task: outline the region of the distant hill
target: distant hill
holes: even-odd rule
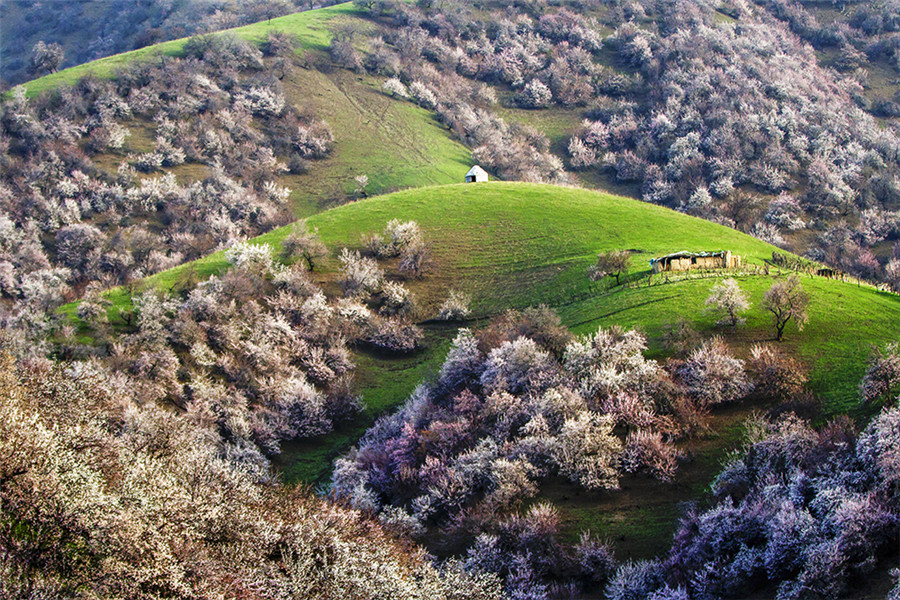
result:
[[[470,151],[450,138],[429,112],[410,103],[393,100],[380,90],[380,79],[331,67],[325,55],[332,40],[332,30],[342,24],[360,23],[359,13],[350,2],[336,6],[298,13],[232,29],[227,32],[254,44],[262,44],[269,33],[282,32],[295,36],[299,45],[298,54],[308,53],[313,64],[293,71],[282,81],[288,103],[311,111],[330,125],[335,135],[335,150],[328,159],[311,164],[308,175],[283,177],[282,182],[293,190],[292,198],[297,216],[304,216],[320,209],[318,205],[345,199],[354,189],[354,176],[367,175],[369,180],[366,192],[375,194],[406,187],[450,183],[460,180],[470,165]],[[24,86],[30,96],[71,84],[86,76],[111,77],[127,65],[161,56],[182,56],[188,37],[108,57],[29,81]],[[144,130],[133,138],[152,139],[155,123],[129,123],[132,128]]]
[[[225,2],[218,0],[180,0],[176,2],[155,0],[86,0],[64,1],[11,0],[0,5],[0,72],[4,85],[16,85],[34,76],[29,67],[32,47],[38,42],[60,45],[64,56],[60,67],[69,67],[115,54],[198,33],[207,33],[267,19],[319,6],[326,6],[336,2],[299,0],[249,0],[238,2]]]

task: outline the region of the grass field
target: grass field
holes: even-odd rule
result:
[[[436,121],[432,113],[409,102],[388,97],[381,90],[381,81],[372,77],[341,70],[324,73],[315,69],[298,69],[283,82],[288,99],[299,107],[308,108],[318,117],[328,122],[335,136],[335,149],[331,156],[323,160],[311,162],[309,173],[282,177],[281,182],[293,191],[291,198],[295,215],[301,217],[319,212],[330,203],[344,200],[354,190],[356,175],[368,175],[367,192],[372,195],[411,187],[445,184],[461,181],[472,164],[471,151],[451,137],[448,131]]]

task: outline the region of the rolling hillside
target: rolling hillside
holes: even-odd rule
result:
[[[759,305],[779,270],[766,264],[777,248],[735,230],[636,200],[581,189],[517,183],[457,184],[472,162],[471,152],[451,137],[430,111],[383,94],[379,77],[329,67],[326,52],[334,29],[351,24],[364,30],[373,27],[349,3],[231,30],[236,35],[259,44],[271,30],[297,34],[305,61],[282,81],[287,100],[329,122],[335,135],[335,150],[328,158],[312,163],[306,174],[280,176],[280,183],[291,188],[292,212],[318,230],[331,255],[316,277],[329,293],[338,294],[336,256],[342,247],[360,248],[363,236],[381,230],[391,218],[417,221],[428,239],[434,264],[429,276],[407,284],[418,300],[426,347],[411,356],[393,357],[357,350],[356,389],[367,407],[360,418],[321,438],[286,443],[276,462],[286,482],[326,483],[334,459],[355,444],[375,418],[401,404],[418,383],[437,372],[458,325],[430,322],[450,289],[464,290],[473,297],[473,327],[508,309],[547,303],[577,335],[616,325],[642,330],[648,337],[651,357],[666,358],[662,333],[681,316],[705,337],[723,334],[738,356],[746,356],[753,344],[773,339],[769,317]],[[541,492],[560,507],[567,533],[574,541],[580,530],[591,529],[617,539],[616,548],[626,557],[650,557],[666,548],[679,514],[679,503],[701,498],[724,459],[741,441],[744,419],[760,405],[725,408],[714,415],[713,432],[683,449],[690,458],[673,485],[628,476],[619,493],[583,493],[560,481]],[[894,340],[900,324],[900,303],[896,296],[866,286],[805,276],[802,283],[812,296],[809,325],[801,332],[791,325],[783,346],[810,369],[810,389],[823,399],[822,418],[844,413],[863,418],[869,415],[858,407],[857,386],[872,347]],[[713,317],[704,312],[704,300],[721,272],[689,277],[650,276],[648,259],[675,251],[727,249],[743,257],[748,268],[734,274],[753,302],[746,325],[734,332],[716,330]],[[30,96],[89,74],[109,78],[119,67],[160,54],[179,56],[186,40],[177,40],[70,69],[26,84]],[[554,151],[563,155],[566,140],[578,125],[580,110],[534,110],[500,109],[506,119],[527,123],[548,134]],[[159,274],[131,286],[131,290],[152,286],[183,294],[200,280],[228,268],[222,252]],[[632,269],[621,287],[605,282],[591,284],[585,273],[600,251],[630,249]],[[147,151],[152,146],[153,124],[133,121],[126,151]],[[117,314],[132,307],[129,291],[110,290],[110,321],[121,332],[129,331]],[[415,188],[329,208],[348,199],[357,174],[369,176],[368,194]],[[206,177],[205,165],[186,165],[172,169],[181,182]],[[253,240],[278,246],[291,230],[285,226]],[[113,173],[120,159],[112,155],[95,162]],[[82,340],[89,340],[92,332],[82,329]],[[62,309],[74,317],[74,304]],[[618,191],[637,193],[623,185]]]
[[[775,248],[740,232],[635,200],[579,189],[530,184],[494,182],[474,185],[463,184],[417,189],[371,198],[320,213],[308,219],[310,226],[317,228],[332,257],[317,276],[329,291],[337,294],[337,254],[342,246],[360,247],[362,235],[381,230],[389,219],[416,220],[424,231],[434,258],[433,273],[408,285],[420,303],[422,320],[432,317],[450,289],[460,289],[473,295],[474,323],[508,309],[544,303],[553,307],[577,334],[615,325],[642,329],[649,337],[652,356],[666,356],[660,337],[664,327],[682,316],[706,337],[722,332],[740,355],[747,355],[751,344],[773,340],[769,318],[759,304],[778,271],[774,266],[766,276],[762,270]],[[801,280],[811,295],[810,323],[801,333],[791,324],[783,344],[807,364],[812,390],[825,399],[824,414],[859,413],[856,389],[871,348],[894,340],[900,324],[900,302],[895,295],[855,284],[806,276]],[[289,446],[281,461],[288,478],[322,482],[332,458],[355,441],[374,416],[402,402],[419,381],[439,366],[455,327],[429,325],[427,350],[399,360],[360,353],[358,381],[368,408],[364,423],[318,440]],[[760,274],[738,274],[741,287],[750,293],[752,305],[746,325],[734,333],[714,329],[714,318],[704,312],[704,301],[716,278],[667,279],[664,275],[649,276],[649,258],[684,249],[691,250],[730,249]],[[591,285],[585,273],[599,251],[632,249],[632,271],[623,286]],[[142,284],[181,290],[198,280],[228,268],[222,253],[150,277]],[[123,288],[110,291],[110,321],[117,323],[116,311],[130,308],[130,297]],[[291,230],[287,226],[253,240],[277,246]],[[740,437],[739,428],[729,433],[731,442]],[[713,459],[708,473],[714,473],[718,465]],[[740,414],[727,421],[734,425]]]
[[[665,584],[702,587],[696,572],[730,580],[753,545],[748,573],[760,598],[786,595],[756,538],[795,540],[799,531],[776,531],[787,508],[836,531],[833,569],[857,570],[846,589],[869,575],[878,595],[894,584],[880,566],[896,562],[898,410],[860,401],[860,382],[875,351],[899,340],[900,290],[900,193],[897,115],[870,118],[876,102],[885,112],[899,102],[884,48],[871,58],[873,77],[855,93],[865,36],[817,45],[827,28],[795,32],[801,12],[779,14],[785,2],[662,4],[545,3],[389,1],[341,3],[196,38],[173,40],[53,73],[7,94],[0,112],[0,145],[8,150],[0,176],[0,382],[17,398],[37,398],[15,379],[30,371],[38,384],[54,368],[62,381],[94,381],[111,407],[87,407],[112,452],[131,436],[152,463],[156,441],[182,437],[170,455],[190,459],[195,428],[218,470],[235,469],[251,488],[360,511],[368,527],[423,552],[415,560],[462,558],[466,571],[496,573],[508,592],[533,585],[536,597],[616,597],[616,581],[656,570]],[[772,284],[796,275],[809,297],[808,324],[790,323],[779,343],[764,298]],[[738,269],[652,273],[651,259],[676,252],[724,251],[741,257]],[[735,278],[751,304],[739,326],[723,327],[705,305],[712,287]],[[571,346],[552,314],[531,310],[506,332],[499,315],[546,305],[576,337],[615,327],[642,333],[610,352],[601,337]],[[668,555],[695,536],[729,538],[692,573]],[[619,277],[589,278],[599,252],[628,251],[629,268]],[[205,493],[201,484],[188,492],[221,517],[255,502]],[[71,437],[73,457],[95,442],[49,412],[47,432]],[[467,319],[441,321],[440,306],[455,291],[472,299]],[[31,530],[11,506],[0,535],[30,543]],[[876,540],[852,569],[840,562],[852,536]],[[754,479],[755,501],[747,491],[758,447],[783,444]],[[143,476],[164,509],[176,496],[155,484],[166,477],[149,470]],[[285,503],[283,531],[305,529],[304,513]],[[491,171],[490,183],[460,184],[474,162]],[[824,262],[798,260],[805,272],[784,267],[785,247]],[[52,390],[59,406],[33,407],[66,416],[80,408]],[[20,468],[8,479],[31,475],[34,452],[24,443]],[[552,522],[533,563],[527,536]],[[232,549],[225,530],[210,520],[208,539]],[[633,354],[635,386],[619,385],[631,375],[614,353]],[[109,510],[97,509],[83,536],[99,547],[94,528]],[[200,463],[184,465],[185,480],[209,478]],[[757,521],[725,523],[738,503]],[[46,462],[75,482],[80,472],[54,458]],[[35,498],[68,493],[62,485],[48,493],[18,481]],[[758,359],[759,344],[778,346],[770,364]],[[270,548],[264,555],[287,572],[285,556]],[[81,552],[64,537],[45,545]],[[691,339],[675,350],[673,330]],[[835,11],[803,4],[820,18]],[[403,232],[382,245],[379,232]],[[825,72],[843,60],[858,67]],[[821,566],[810,552],[802,569]],[[0,435],[12,449],[20,438]]]

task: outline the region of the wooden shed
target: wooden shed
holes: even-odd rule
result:
[[[741,266],[741,257],[733,254],[727,250],[712,252],[691,252],[683,251],[652,259],[650,265],[654,273],[666,271],[685,271],[695,269],[719,269],[736,268]]]
[[[489,178],[488,173],[484,169],[477,165],[475,165],[466,173],[465,178],[465,182],[468,183],[487,182]]]

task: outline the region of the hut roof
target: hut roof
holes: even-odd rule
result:
[[[475,176],[480,176],[482,175],[487,176],[488,174],[485,170],[478,165],[474,165],[466,174],[466,177]]]

